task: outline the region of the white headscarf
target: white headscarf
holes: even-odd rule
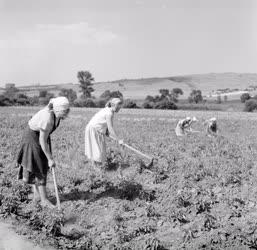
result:
[[[69,109],[70,105],[68,99],[66,97],[62,96],[54,98],[53,98],[49,101],[50,102],[48,103],[53,105],[53,110],[56,112],[60,111],[64,111],[68,109]]]
[[[105,106],[106,107],[111,106],[112,107],[118,105],[116,104],[122,103],[122,100],[119,98],[113,98],[107,102]]]

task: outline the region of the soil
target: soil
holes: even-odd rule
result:
[[[16,234],[13,228],[14,227],[8,224],[9,223],[0,222],[0,250],[53,250],[53,248],[42,248],[31,243],[31,241],[30,241],[25,238],[21,236]]]

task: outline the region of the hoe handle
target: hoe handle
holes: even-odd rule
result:
[[[122,144],[122,145],[134,152],[139,155],[148,159],[152,161],[153,158],[145,154],[129,145],[125,143]],[[109,137],[113,140],[117,140],[111,136]]]
[[[54,185],[56,198],[58,210],[61,210],[61,208],[59,196],[58,191],[56,178],[55,171],[55,167],[53,167],[52,170]]]
[[[141,156],[147,158],[147,159],[152,160],[152,157],[149,156],[136,149],[129,145],[124,143],[123,145],[127,148]]]

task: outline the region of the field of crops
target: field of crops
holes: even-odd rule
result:
[[[30,116],[36,112],[38,108],[0,108],[0,215],[2,220],[10,219],[16,226],[18,232],[38,244],[52,246],[58,249],[204,249],[257,249],[257,172],[255,160],[257,155],[257,114],[241,113],[229,113],[190,111],[123,110],[115,116],[115,127],[125,142],[146,153],[152,155],[157,159],[151,169],[147,169],[147,159],[142,161],[134,154],[127,150],[120,148],[108,138],[108,161],[103,178],[92,172],[90,165],[84,155],[84,128],[97,109],[72,109],[69,118],[62,123],[52,138],[53,151],[57,164],[56,172],[61,201],[62,213],[50,210],[43,210],[38,206],[32,205],[30,189],[16,180],[15,159],[23,131]],[[193,128],[203,132],[178,139],[173,131],[178,119],[189,115],[197,117],[200,121]],[[217,116],[220,133],[217,138],[206,137],[201,120]],[[51,199],[55,203],[54,187],[51,174],[48,178],[48,188]]]

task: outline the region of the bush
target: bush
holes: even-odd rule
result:
[[[39,97],[41,98],[45,98],[46,97],[48,92],[46,91],[48,90],[42,90],[40,91],[39,92]]]
[[[163,100],[159,102],[157,102],[155,103],[154,108],[157,109],[168,109],[175,110],[177,109],[177,105],[175,103],[168,100]]]
[[[17,99],[20,98],[28,99],[28,96],[22,93],[18,93],[16,96]]]
[[[173,88],[172,90],[172,94],[173,92],[176,96],[177,98],[179,95],[183,95],[184,94],[182,89],[178,88]]]
[[[106,99],[110,98],[111,94],[111,91],[109,90],[107,90],[103,92],[100,96],[100,98],[105,99]]]
[[[139,108],[136,103],[136,102],[133,101],[129,99],[128,99],[124,101],[123,108],[134,109]]]
[[[61,227],[63,226],[64,222],[64,218],[62,213],[56,212],[50,212],[46,210],[37,211],[32,211],[29,215],[29,220],[27,224],[29,226],[35,230],[42,231],[46,233],[46,235],[51,236],[61,236]]]
[[[12,101],[7,97],[3,95],[0,95],[0,106],[7,106],[12,105]]]
[[[39,97],[35,96],[33,97],[29,97],[29,101],[30,105],[35,106],[35,105],[39,105]]]
[[[4,96],[5,96],[10,99],[14,99],[17,94],[19,90],[15,87],[12,86],[12,87],[7,88],[5,92],[4,91]]]
[[[221,112],[222,108],[219,104],[212,103],[214,104],[209,103],[205,104],[205,103],[196,104],[193,103],[189,104],[182,104],[178,105],[178,109],[181,110],[213,110],[217,111],[220,110]]]
[[[17,183],[13,186],[9,179],[5,177],[4,179],[5,181],[1,183],[0,192],[0,212],[1,216],[6,217],[7,217],[13,214],[14,215],[19,215],[22,203],[26,203],[28,200],[28,195],[30,192],[30,188],[27,184],[21,183],[23,184]],[[3,187],[5,186],[9,188],[5,190]]]
[[[219,94],[217,97],[217,101],[215,101],[219,104],[223,103],[222,102],[221,97]]]
[[[241,95],[240,98],[241,102],[244,103],[248,100],[252,98],[251,97],[249,93],[245,93]]]
[[[23,105],[21,106],[26,105],[30,105],[30,103],[29,99],[25,98],[18,98],[17,100],[16,98],[16,103],[19,105]]]
[[[191,92],[189,97],[188,98],[189,103],[199,103],[203,101],[202,93],[201,90],[192,90],[192,92]]]
[[[251,100],[247,100],[245,103],[245,106],[244,111],[249,112],[251,112],[255,110],[256,108],[257,110],[257,100],[253,99],[249,99]]]
[[[39,105],[44,106],[42,105],[47,105],[48,104],[50,99],[45,97],[39,97],[38,101]]]
[[[43,97],[39,95],[38,101],[39,105],[47,105],[49,103],[50,99],[54,98],[55,97],[53,93],[46,93],[46,95],[47,96]]]
[[[146,95],[145,102],[154,102],[154,97],[149,95],[147,97]]]
[[[101,99],[97,99],[93,102],[95,102],[96,107],[100,108],[104,108],[106,103],[107,103],[107,100],[105,99],[99,98]]]
[[[89,98],[86,99],[76,99],[74,102],[74,106],[77,107],[96,107],[96,103],[94,102],[95,101]]]
[[[143,106],[144,109],[153,109],[154,105],[154,102],[146,101],[145,101],[142,106]]]
[[[100,98],[108,100],[108,99],[115,98],[123,98],[123,94],[119,91],[113,91],[107,90],[101,94]]]

